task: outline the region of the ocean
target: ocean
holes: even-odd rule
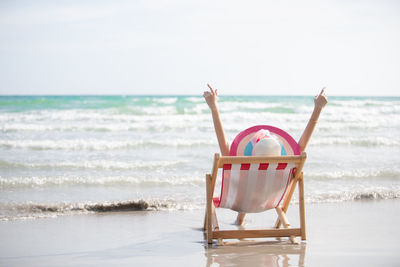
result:
[[[205,208],[205,174],[210,172],[214,153],[219,151],[210,112],[201,96],[0,96],[0,220],[13,220],[127,210],[197,210]],[[400,198],[400,97],[329,97],[329,103],[323,111],[316,129],[307,148],[308,159],[304,168],[306,203],[314,203],[382,200]],[[239,132],[251,126],[265,124],[281,128],[298,140],[306,125],[313,108],[313,96],[220,96],[219,103],[222,121],[229,141],[233,140]]]

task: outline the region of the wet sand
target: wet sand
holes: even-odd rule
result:
[[[0,266],[79,266],[83,265],[98,266],[273,266],[400,266],[400,248],[398,226],[400,222],[400,200],[382,200],[319,204],[307,204],[306,209],[307,240],[299,245],[292,245],[285,239],[278,241],[273,239],[259,240],[227,240],[228,244],[224,246],[214,244],[209,246],[203,241],[202,224],[204,211],[152,211],[130,212],[109,212],[75,216],[17,221],[0,222]],[[248,228],[256,227],[264,223],[272,226],[274,211],[260,214],[250,214],[245,221]],[[227,210],[217,210],[221,228],[235,228],[232,224],[236,214]],[[288,216],[293,226],[298,225],[297,214],[297,207],[293,205],[289,208]]]

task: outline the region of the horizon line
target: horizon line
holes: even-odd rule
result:
[[[202,97],[202,94],[143,94],[0,94],[0,97],[64,97],[71,96],[71,97],[75,96],[90,97],[107,96],[130,97],[190,97]],[[218,96],[221,97],[225,96],[234,97],[262,97],[266,96],[277,97],[309,97],[315,95],[305,95],[273,94],[264,94],[266,95],[258,94],[253,94],[249,95],[243,94],[224,94]],[[399,99],[400,95],[345,95],[333,94],[335,95],[328,94],[327,97],[395,97]]]

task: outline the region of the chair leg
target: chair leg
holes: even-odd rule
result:
[[[212,206],[212,224],[214,228],[215,229],[219,229],[218,222],[216,215],[215,209],[213,205]],[[204,221],[203,230],[206,231],[207,229],[207,206],[206,209],[204,217]]]
[[[301,174],[299,181],[299,208],[300,222],[301,234],[301,238],[302,240],[306,240],[306,234],[305,215],[305,209],[304,190],[304,185],[303,174]]]
[[[275,209],[278,215],[279,220],[281,221],[285,229],[286,228],[290,228],[290,225],[285,214],[279,206],[275,208]],[[290,239],[293,244],[298,244],[298,242],[295,236],[289,236]]]
[[[207,206],[206,208],[204,218],[203,231],[206,231],[207,229]]]
[[[212,205],[212,230],[219,230],[218,220],[216,216],[215,208]],[[207,238],[208,230],[207,232],[208,228],[207,211],[208,210],[206,210],[204,218],[204,224],[203,229],[205,237],[206,238]],[[222,239],[217,240],[221,243],[222,243]]]
[[[219,230],[218,220],[216,214],[216,210],[213,204],[212,207],[212,228],[213,232],[215,229],[216,231]],[[223,240],[222,238],[218,238],[218,241],[219,245],[224,245]]]
[[[206,189],[207,199],[206,218],[206,229],[207,227],[206,233],[208,244],[212,244],[212,233],[213,229],[212,224],[212,201],[211,182],[211,176],[212,175],[208,174],[206,176]]]

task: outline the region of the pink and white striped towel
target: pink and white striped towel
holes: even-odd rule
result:
[[[280,203],[286,191],[295,166],[294,164],[283,164],[225,164],[223,170],[223,180],[220,198],[214,198],[214,203],[216,207],[228,208],[239,212],[254,213],[274,208]]]

